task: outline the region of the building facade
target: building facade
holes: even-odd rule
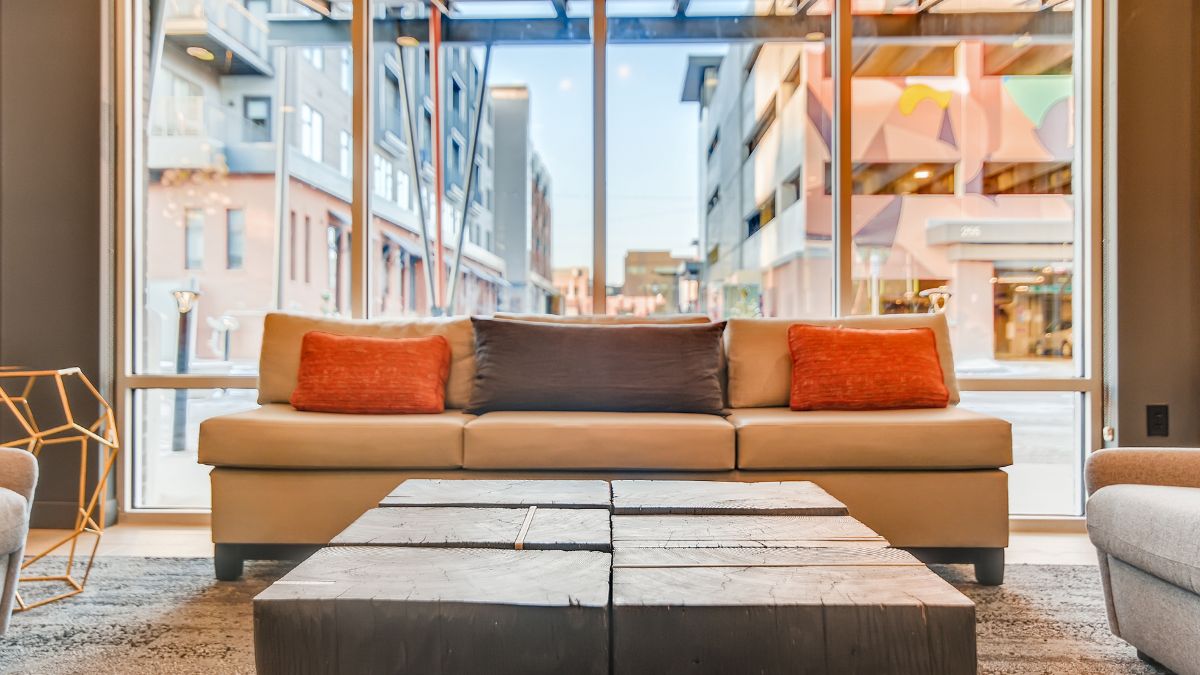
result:
[[[994,44],[965,40],[952,44],[891,44],[856,47],[852,82],[853,242],[853,313],[929,312],[932,298],[945,299],[959,363],[994,369],[998,360],[1070,355],[1074,226],[1072,189],[1073,109],[1070,44]],[[712,315],[829,316],[833,309],[832,187],[831,150],[833,102],[830,55],[819,42],[732,45],[725,57],[692,57],[683,99],[700,104],[701,276],[705,308]]]
[[[143,370],[173,370],[180,319],[172,291],[189,288],[200,293],[191,323],[194,367],[225,371],[254,370],[264,314],[274,308],[345,316],[349,311],[353,72],[350,47],[268,47],[267,11],[302,13],[310,11],[291,0],[245,3],[228,0],[181,0],[168,4],[163,49],[151,90],[145,226],[144,312],[140,320]],[[497,155],[492,99],[485,92],[476,161],[468,157],[472,118],[481,90],[482,67],[467,48],[446,48],[442,64],[442,119],[445,193],[434,198],[432,73],[428,50],[379,47],[374,64],[372,194],[368,268],[371,314],[377,316],[427,315],[432,307],[417,200],[422,200],[432,240],[436,207],[440,209],[448,264],[466,213],[461,275],[453,313],[490,313],[506,305],[513,283],[547,273],[550,250],[548,176],[529,144],[509,150],[519,157]],[[546,227],[538,257],[510,262],[501,253],[512,248],[495,226],[497,164],[539,167],[535,179],[547,189],[539,195],[535,220]],[[416,122],[416,173],[410,152],[407,114],[401,87],[407,83]],[[475,171],[472,197],[466,198],[466,176]]]
[[[489,94],[494,112],[494,129],[496,144],[495,190],[496,194],[495,223],[499,239],[496,252],[504,261],[509,272],[507,279],[510,285],[502,297],[500,308],[506,311],[529,313],[561,313],[559,297],[552,280],[551,263],[552,242],[551,185],[547,170],[532,147],[530,93],[525,85],[491,87]]]

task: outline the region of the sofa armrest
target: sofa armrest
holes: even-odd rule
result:
[[[0,486],[11,490],[23,496],[31,504],[33,495],[38,479],[38,464],[36,458],[28,451],[15,448],[0,448]]]
[[[1174,448],[1115,448],[1098,451],[1089,456],[1086,465],[1086,482],[1089,496],[1104,486],[1118,484],[1137,484],[1200,488],[1200,449]]]

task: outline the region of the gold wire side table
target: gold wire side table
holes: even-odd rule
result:
[[[24,448],[38,458],[45,446],[77,444],[79,449],[79,479],[77,508],[74,528],[67,534],[38,553],[28,555],[21,566],[22,572],[60,549],[67,548],[64,574],[20,576],[20,582],[59,582],[67,587],[63,592],[27,603],[19,591],[16,595],[16,611],[23,611],[76,595],[84,590],[104,531],[105,515],[105,492],[119,449],[119,441],[112,407],[78,367],[58,370],[21,370],[0,368],[0,416],[7,410],[15,420],[23,436],[0,443],[0,447]],[[100,415],[89,423],[81,423],[72,407],[69,394],[76,391],[94,398]],[[57,413],[52,426],[43,428],[34,414],[30,399],[35,393],[55,402],[60,409],[52,412]],[[100,455],[100,471],[95,487],[89,491],[87,485],[89,458],[93,450]],[[84,544],[80,541],[86,534],[94,537],[89,550],[79,550]],[[77,558],[83,574],[76,574]]]

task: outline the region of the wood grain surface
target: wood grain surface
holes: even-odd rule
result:
[[[844,516],[849,515],[847,507],[815,484],[807,481],[765,482],[687,481],[683,480],[617,480],[612,482],[614,514],[765,515],[811,515]]]

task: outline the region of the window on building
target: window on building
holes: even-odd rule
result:
[[[198,270],[203,267],[204,251],[204,223],[205,215],[203,209],[190,208],[185,210],[184,227],[185,269],[192,270]]]
[[[987,195],[1040,194],[1056,194],[1067,195],[1072,194],[1072,162],[984,162],[983,170],[982,193]]]
[[[301,151],[304,156],[319,162],[323,160],[323,117],[321,113],[313,109],[308,104],[303,104],[301,108]]]
[[[340,51],[339,74],[339,80],[342,90],[347,93],[351,93],[353,88],[352,51],[348,48],[342,48]]]
[[[411,183],[409,175],[405,170],[398,170],[396,174],[396,200],[401,209],[412,210]]]
[[[719,146],[720,136],[719,126],[714,132],[707,146],[706,153],[707,159],[711,161]]]
[[[462,143],[456,138],[451,138],[450,143],[450,165],[460,177],[464,172],[464,153]]]
[[[461,83],[456,79],[452,79],[451,84],[451,104],[452,114],[460,120],[466,120],[467,116],[466,109],[465,90]]]
[[[341,308],[341,294],[340,290],[342,237],[340,228],[332,224],[327,227],[327,286],[330,297],[330,309],[340,314]]]
[[[312,235],[313,227],[306,225],[304,232],[304,262],[303,266],[304,270],[304,281],[307,285],[311,283],[312,247]]]
[[[896,162],[894,163],[865,163],[855,164],[853,168],[853,195],[953,195],[956,175],[956,165],[952,163],[928,163]],[[832,166],[828,161],[825,165],[825,195],[832,194]]]
[[[344,177],[352,177],[352,139],[350,133],[342,129],[339,133],[339,171]]]
[[[395,197],[394,166],[391,160],[381,155],[377,154],[373,158],[373,190],[375,195],[389,201],[394,201]]]
[[[746,152],[746,156],[751,155],[761,142],[775,120],[777,115],[776,106],[776,98],[772,96],[765,109],[756,122],[745,144]]]
[[[785,210],[793,204],[802,199],[803,193],[803,167],[799,167],[780,185],[780,211]]]
[[[289,262],[289,280],[294,281],[297,279],[297,272],[299,263],[298,246],[298,242],[299,236],[296,213],[292,211],[289,216],[288,244]]]
[[[718,187],[713,192],[708,199],[706,207],[706,213],[711,213],[719,203],[720,199],[720,188]]]
[[[775,217],[775,195],[771,195],[756,207],[746,219],[746,237],[752,236],[772,221]]]
[[[245,250],[245,211],[241,209],[227,209],[226,214],[226,268],[232,270],[239,270],[244,268]]]
[[[271,98],[263,96],[245,96],[243,102],[243,112],[246,120],[244,140],[248,142],[270,142],[272,137]]]

